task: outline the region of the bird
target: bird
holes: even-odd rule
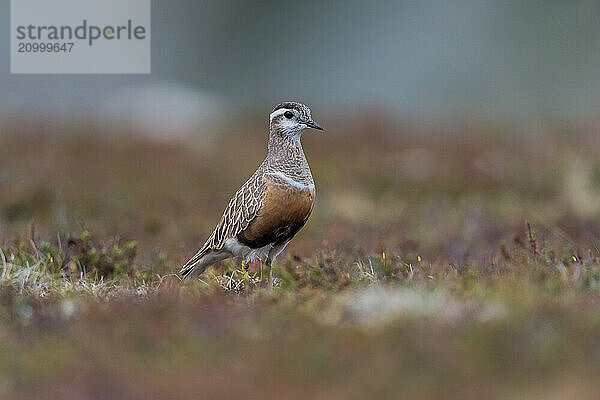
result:
[[[272,271],[272,263],[305,224],[312,212],[315,200],[316,190],[312,174],[301,144],[301,135],[306,128],[323,131],[323,127],[313,120],[309,107],[298,102],[286,101],[276,106],[269,117],[269,133],[267,156],[251,177],[238,189],[229,202],[218,224],[204,244],[191,259],[182,266],[180,273],[184,279],[196,278],[213,264],[232,257],[241,258],[243,273],[247,274],[244,266],[253,261],[261,261],[261,280],[263,261],[268,269],[269,286],[273,286]]]

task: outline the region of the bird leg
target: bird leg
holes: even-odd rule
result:
[[[242,260],[241,267],[243,274],[244,279],[247,284],[249,281],[249,275],[247,269],[245,267],[245,260]]]
[[[268,281],[269,289],[273,290],[273,285],[272,266],[272,259],[269,257],[268,256],[265,263],[266,267],[267,265],[269,277],[268,275]]]

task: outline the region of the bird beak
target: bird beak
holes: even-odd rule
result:
[[[306,122],[304,123],[308,126],[306,127],[312,128],[318,130],[323,130],[323,126],[322,128],[319,124],[312,120]]]

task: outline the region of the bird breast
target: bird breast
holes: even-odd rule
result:
[[[303,226],[312,212],[315,196],[314,188],[310,190],[305,190],[289,185],[267,184],[261,209],[258,214],[245,230],[240,233],[237,237],[240,242],[252,248],[262,247],[269,244],[281,244],[290,240]]]

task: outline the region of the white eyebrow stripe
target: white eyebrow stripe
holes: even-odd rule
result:
[[[293,186],[301,190],[314,190],[315,188],[314,184],[307,184],[299,182],[288,176],[282,172],[278,171],[273,171],[275,172],[268,172],[265,174],[279,177],[285,181],[292,186]]]
[[[285,113],[286,111],[290,111],[290,109],[285,108],[281,108],[276,110],[270,114],[270,122],[274,118]]]

